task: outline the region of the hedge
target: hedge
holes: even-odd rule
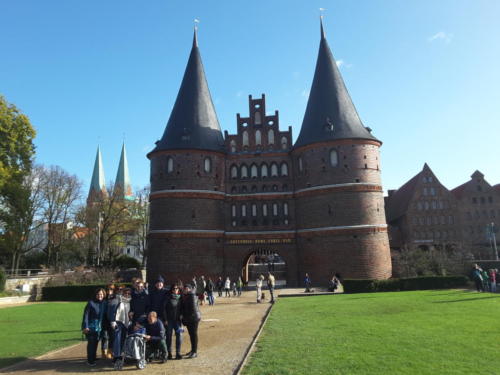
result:
[[[363,293],[376,292],[399,291],[424,290],[435,289],[444,289],[464,287],[468,285],[469,279],[465,276],[429,276],[425,277],[406,278],[398,279],[376,280],[368,280],[346,279],[343,284],[345,293]]]
[[[103,288],[106,286],[103,284],[90,284],[86,285],[76,285],[54,286],[46,286],[42,288],[42,301],[87,301],[91,299],[94,295],[96,289],[101,287]],[[123,284],[129,287],[130,287],[130,284]]]

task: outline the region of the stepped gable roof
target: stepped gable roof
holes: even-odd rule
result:
[[[476,170],[471,176],[470,180],[462,184],[451,190],[451,193],[458,199],[462,199],[463,195],[466,193],[467,189],[471,184],[475,184],[476,183],[473,179],[478,179],[483,180],[485,175],[478,170]]]
[[[131,185],[128,166],[128,162],[126,154],[125,143],[123,143],[121,153],[117,174],[114,187],[116,192],[118,192],[121,196],[120,198],[128,200],[132,200],[134,199]]]
[[[346,87],[329,46],[321,22],[321,38],[315,72],[306,109],[300,133],[294,147],[298,147],[318,142],[339,139],[366,139],[378,141],[362,123]]]
[[[163,135],[160,141],[156,142],[156,147],[152,152],[164,150],[187,149],[198,149],[224,152],[224,140],[209,90],[198,46],[196,28],[195,30],[192,47],[179,92]]]
[[[500,192],[500,184],[497,184],[492,187],[497,191]]]

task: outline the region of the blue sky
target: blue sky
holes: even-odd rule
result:
[[[115,0],[57,1],[3,1],[0,7],[0,37],[2,41],[2,55],[0,59],[0,93],[29,116],[37,131],[37,162],[49,165],[58,165],[81,178],[88,190],[97,144],[101,145],[107,181],[115,178],[123,138],[126,143],[133,187],[141,187],[149,182],[149,163],[145,156],[162,134],[178,91],[191,46],[194,17],[199,19],[199,43],[210,89],[222,129],[234,133],[236,113],[247,114],[248,95],[266,94],[268,113],[279,109],[282,128],[293,126],[294,139],[298,136],[313,75],[319,42],[318,8],[325,8],[325,31],[351,96],[364,123],[382,142],[382,176],[385,189],[397,188],[419,171],[426,161],[446,187],[452,188],[468,180],[473,171],[479,168],[491,184],[500,183],[498,145],[500,118],[500,0],[322,0],[295,0],[249,1],[237,0],[147,1]]]

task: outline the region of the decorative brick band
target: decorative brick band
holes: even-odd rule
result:
[[[301,152],[306,151],[310,149],[317,149],[321,147],[330,147],[340,145],[351,145],[355,144],[366,145],[373,145],[379,147],[382,145],[382,142],[377,140],[361,139],[338,139],[340,140],[335,140],[320,142],[302,146],[297,148],[292,151],[294,153],[301,151]]]
[[[267,200],[285,198],[289,198],[289,199],[294,197],[294,192],[270,192],[268,193],[264,193],[242,194],[227,194],[226,196],[229,201],[245,201],[250,199],[253,200]]]
[[[301,237],[310,237],[323,236],[329,234],[354,235],[383,232],[387,232],[387,224],[376,224],[374,225],[366,225],[344,226],[340,226],[317,228],[313,228],[297,230],[297,235]]]
[[[167,237],[168,238],[218,238],[223,237],[225,231],[219,230],[200,230],[183,229],[179,230],[149,230],[149,236],[157,238]]]
[[[265,156],[266,157],[288,157],[289,153],[289,151],[268,151],[262,150],[264,151],[256,152],[243,152],[231,153],[227,155],[227,159],[230,160],[238,160],[252,158]]]
[[[314,195],[321,194],[329,192],[383,192],[383,189],[381,185],[368,183],[346,183],[342,184],[338,184],[317,186],[298,190],[295,193],[295,197],[302,197]]]
[[[190,149],[175,149],[173,150],[168,150],[152,151],[146,155],[148,159],[151,159],[151,157],[156,156],[154,157],[161,155],[173,155],[182,153],[197,154],[209,155],[225,157],[225,152],[223,151],[219,152],[206,150]]]
[[[194,198],[209,199],[224,200],[226,195],[224,192],[216,191],[202,190],[175,189],[177,190],[163,190],[152,192],[150,195],[150,201],[154,199],[163,198]]]

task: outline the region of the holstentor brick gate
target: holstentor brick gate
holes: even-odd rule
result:
[[[326,284],[334,271],[348,278],[384,279],[391,276],[391,264],[380,174],[379,140],[362,124],[345,86],[322,30],[317,65],[300,134],[293,145],[291,127],[284,131],[280,131],[278,111],[267,115],[265,96],[256,99],[249,97],[249,117],[237,117],[237,134],[222,134],[208,88],[199,51],[196,34],[179,93],[163,136],[148,157],[151,161],[150,230],[148,246],[148,280],[162,274],[169,280],[189,280],[195,275],[209,277],[227,276],[234,278],[245,273],[245,266],[251,254],[257,251],[266,251],[279,254],[286,262],[287,285],[300,285],[306,271],[317,284]]]

